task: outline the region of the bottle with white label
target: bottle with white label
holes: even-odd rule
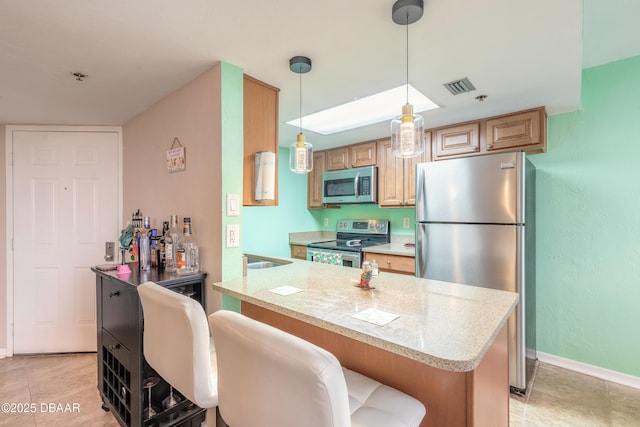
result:
[[[178,274],[187,274],[196,273],[199,269],[199,264],[198,257],[199,259],[198,247],[194,242],[191,233],[191,222],[190,217],[184,217],[183,234],[179,241],[176,250],[176,265]]]
[[[165,238],[165,250],[166,270],[170,272],[174,272],[177,270],[176,259],[176,252],[177,246],[180,240],[181,233],[178,224],[177,215],[171,215],[170,227]]]

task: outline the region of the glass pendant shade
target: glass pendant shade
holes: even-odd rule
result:
[[[297,136],[297,141],[290,146],[289,167],[292,172],[301,174],[308,173],[313,169],[313,160],[312,145],[305,141],[304,134],[300,133]]]
[[[425,151],[424,123],[422,116],[413,114],[413,106],[410,104],[405,104],[402,109],[402,114],[393,119],[391,123],[391,133],[392,149],[394,156],[404,158],[410,158],[418,156]]]

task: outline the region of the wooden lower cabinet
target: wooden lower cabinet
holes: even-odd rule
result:
[[[161,378],[148,364],[143,355],[143,314],[136,287],[140,283],[150,280],[177,292],[189,295],[203,305],[206,300],[205,289],[205,273],[188,276],[178,276],[153,269],[143,276],[137,269],[137,264],[133,263],[130,277],[121,279],[113,272],[104,272],[92,269],[96,276],[97,328],[97,385],[102,401],[102,408],[106,411],[111,411],[118,423],[124,427],[176,426],[185,427],[198,426],[205,420],[206,410],[196,406],[175,390],[182,400],[179,404],[163,411],[161,402],[169,393],[169,384]],[[143,413],[148,404],[148,390],[144,388],[145,379],[151,377],[159,377],[161,381],[152,388],[152,404],[159,413],[150,419],[145,419]]]
[[[398,255],[364,252],[363,261],[369,261],[376,260],[381,271],[404,274],[415,275],[415,257]]]
[[[307,247],[302,245],[292,245],[290,246],[291,252],[291,258],[297,259],[306,260],[307,251]]]

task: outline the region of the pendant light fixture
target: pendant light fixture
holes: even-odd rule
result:
[[[402,108],[402,114],[393,119],[391,123],[391,128],[392,150],[396,157],[408,158],[415,157],[423,153],[425,149],[424,124],[422,116],[413,113],[413,107],[409,102],[409,49],[408,26],[422,18],[424,5],[423,0],[399,0],[393,5],[392,12],[392,19],[397,24],[406,26],[406,67],[407,99],[406,103]]]
[[[290,69],[299,75],[300,84],[299,111],[299,133],[297,136],[297,141],[290,145],[289,164],[290,170],[295,173],[309,173],[313,167],[313,162],[312,145],[306,141],[302,130],[302,74],[309,72],[312,68],[311,61],[308,57],[300,56],[296,56],[290,59]]]

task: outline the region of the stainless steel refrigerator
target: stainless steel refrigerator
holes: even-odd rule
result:
[[[416,276],[425,278],[516,292],[520,295],[519,303],[508,321],[510,385],[513,392],[525,394],[535,363],[535,236],[534,232],[535,168],[522,152],[512,152],[446,160],[417,164],[416,174]]]

